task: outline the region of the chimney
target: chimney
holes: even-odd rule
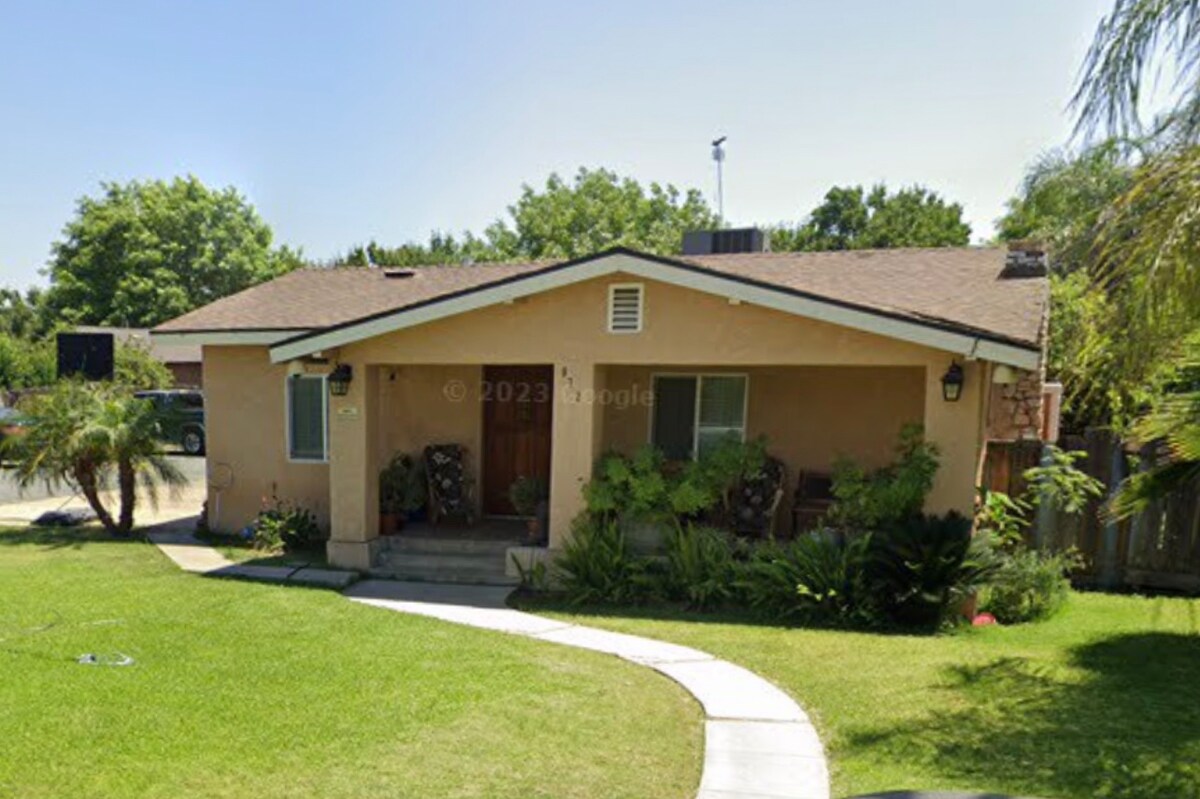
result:
[[[1048,261],[1044,245],[1040,242],[1028,240],[1009,241],[1004,268],[1000,274],[1001,279],[1014,279],[1038,277],[1045,277],[1048,273]]]
[[[682,255],[694,255],[727,254],[769,251],[769,237],[762,229],[746,228],[699,231],[688,231],[683,234]]]

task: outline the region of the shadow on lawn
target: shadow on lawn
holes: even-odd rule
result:
[[[70,548],[78,549],[87,544],[98,543],[132,543],[144,541],[144,537],[140,532],[128,537],[116,537],[109,534],[101,527],[97,525],[78,527],[41,527],[33,526],[0,530],[0,546],[34,545],[53,550]]]
[[[1100,797],[1136,799],[1200,799],[1200,767],[1195,758],[1200,742],[1200,715],[1195,704],[1200,677],[1200,635],[1148,633],[1115,636],[1072,649],[1070,665],[1078,670],[1041,666],[1019,657],[999,658],[980,666],[956,666],[946,671],[944,683],[933,690],[950,691],[959,710],[934,713],[916,722],[850,734],[846,744],[859,755],[925,762],[931,772],[960,777],[995,788],[1058,799],[1068,797]]]
[[[641,605],[575,605],[558,595],[550,595],[518,589],[509,598],[508,605],[514,609],[532,612],[560,612],[582,617],[678,622],[701,624],[729,624],[780,630],[797,629],[854,633],[876,636],[936,636],[939,631],[935,628],[889,627],[865,628],[848,625],[817,624],[799,619],[784,619],[750,611],[725,609],[698,611],[689,609],[680,603],[657,602]]]

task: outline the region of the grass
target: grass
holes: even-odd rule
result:
[[[312,797],[690,797],[698,784],[702,733],[700,710],[682,690],[648,670],[599,655],[361,606],[330,592],[209,579],[181,573],[148,543],[112,541],[97,533],[12,530],[0,534],[0,797]],[[128,667],[77,664],[82,654],[129,654],[136,662]]]
[[[1123,797],[1130,799],[1197,799],[1200,787],[1200,600],[1075,593],[1060,615],[1037,625],[969,629],[941,636],[885,635],[763,626],[735,619],[638,610],[577,610],[543,602],[523,604],[560,618],[698,647],[751,668],[790,692],[813,716],[831,759],[835,796],[901,789],[992,791],[1060,799]]]

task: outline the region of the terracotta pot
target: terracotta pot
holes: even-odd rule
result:
[[[530,543],[536,543],[540,541],[541,535],[541,523],[539,517],[535,516],[526,519],[527,529],[527,538]]]
[[[402,528],[403,519],[399,514],[381,512],[379,515],[379,535],[383,536],[394,535]]]

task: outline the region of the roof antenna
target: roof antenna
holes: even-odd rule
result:
[[[724,224],[723,199],[723,163],[725,159],[725,152],[722,145],[728,137],[723,135],[716,139],[712,143],[712,158],[716,164],[717,180],[718,228],[722,228]]]

